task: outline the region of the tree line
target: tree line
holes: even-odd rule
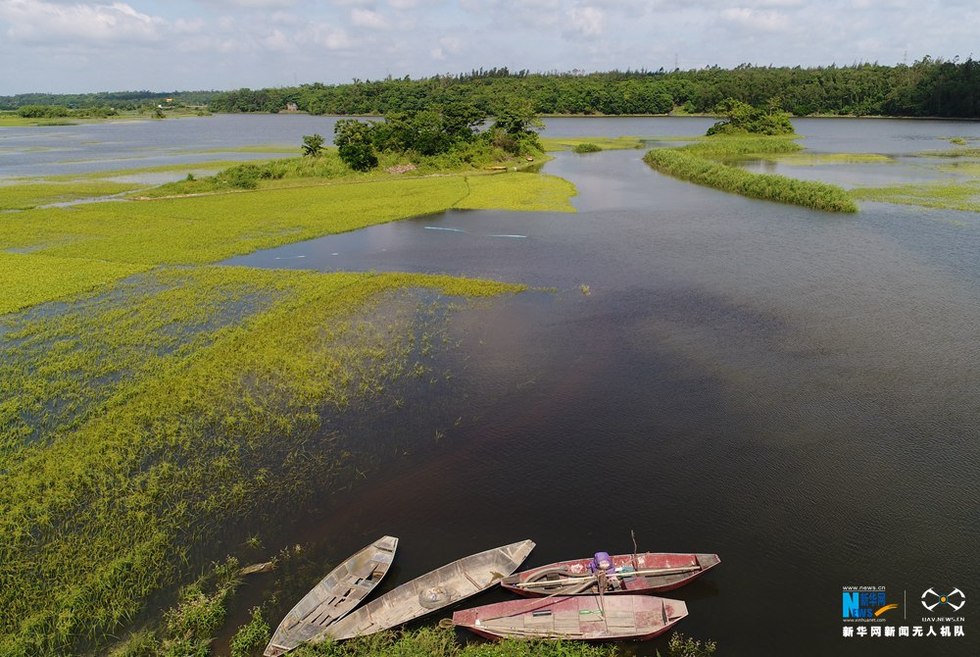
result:
[[[925,58],[910,65],[887,66],[876,64],[808,68],[741,65],[731,70],[714,67],[685,71],[616,71],[590,74],[510,72],[505,68],[413,80],[406,77],[337,85],[314,84],[257,90],[241,89],[218,94],[211,99],[210,110],[221,112],[278,112],[290,106],[312,114],[353,115],[377,115],[401,111],[420,111],[429,106],[463,102],[487,112],[504,97],[528,99],[537,114],[625,115],[634,114],[665,114],[671,112],[712,113],[721,101],[730,98],[759,107],[777,98],[782,108],[796,116],[825,115],[941,117],[980,118],[980,62],[969,59],[963,62]]]
[[[313,114],[352,115],[382,115],[393,112],[418,112],[430,107],[463,103],[488,113],[504,98],[529,100],[536,114],[594,115],[665,114],[669,112],[712,113],[721,101],[730,98],[758,107],[778,98],[781,108],[797,116],[830,115],[980,118],[980,63],[970,58],[964,61],[924,58],[909,65],[886,66],[875,63],[807,68],[740,65],[731,70],[715,66],[694,70],[634,70],[597,73],[535,73],[496,68],[412,80],[408,77],[330,85],[316,83],[290,87],[166,93],[144,91],[70,95],[32,94],[0,97],[0,109],[14,109],[26,105],[60,105],[77,108],[103,106],[125,109],[154,106],[168,97],[183,105],[206,105],[214,112],[278,112],[293,108]]]

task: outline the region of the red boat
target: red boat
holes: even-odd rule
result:
[[[680,601],[642,595],[595,596],[560,596],[541,599],[527,599],[513,600],[455,612],[452,617],[454,625],[466,628],[489,639],[554,639],[600,641],[621,640],[649,640],[665,632],[688,614],[686,604]]]
[[[647,553],[612,555],[599,552],[595,557],[559,562],[517,573],[501,580],[501,585],[505,588],[528,597],[559,595],[592,595],[599,594],[658,593],[675,589],[686,584],[721,562],[717,554]]]

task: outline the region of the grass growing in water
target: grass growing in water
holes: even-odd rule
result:
[[[6,428],[29,442],[7,445],[0,467],[5,472],[0,492],[0,578],[5,583],[0,592],[0,653],[11,657],[62,654],[80,642],[95,641],[139,613],[148,595],[181,578],[191,551],[213,544],[222,528],[262,510],[304,499],[305,481],[330,482],[343,465],[343,456],[316,445],[325,414],[342,413],[353,398],[375,395],[387,382],[410,371],[408,332],[403,326],[384,328],[354,321],[377,300],[397,290],[424,285],[448,295],[486,295],[517,291],[520,287],[439,276],[399,274],[322,274],[223,267],[201,267],[156,271],[146,280],[77,313],[57,314],[57,309],[18,319],[5,318],[2,361],[12,382],[0,413]],[[86,325],[99,326],[106,344],[100,345],[84,334]],[[24,436],[24,427],[47,427],[44,435]],[[175,336],[155,348],[161,334]],[[74,405],[66,411],[60,404],[63,397]]]
[[[6,253],[0,252],[0,281],[3,281],[4,292],[0,299],[0,315],[22,309],[45,301],[70,298],[76,294],[103,286],[148,268],[147,266],[90,259],[64,258],[30,254]]]
[[[793,204],[831,212],[857,212],[857,206],[843,189],[826,183],[803,181],[773,174],[757,174],[719,162],[759,154],[796,152],[802,147],[787,137],[736,137],[720,138],[714,137],[685,147],[650,150],[643,160],[657,170],[675,177],[753,198]]]
[[[969,182],[912,184],[875,188],[863,188],[852,190],[851,195],[855,198],[861,200],[904,204],[943,209],[980,212],[980,180],[975,179]]]
[[[590,137],[586,138],[560,137],[542,137],[541,142],[546,151],[566,151],[585,152],[585,151],[576,150],[583,146],[594,147],[599,150],[612,150],[635,149],[643,148],[644,142],[640,138],[624,136],[622,137]],[[596,152],[593,149],[586,152]]]
[[[105,181],[100,182],[86,181],[74,181],[62,183],[30,182],[0,185],[0,210],[21,210],[34,208],[38,206],[122,194],[137,188],[136,184]]]
[[[100,641],[139,614],[150,595],[185,578],[194,563],[210,553],[229,526],[244,527],[260,513],[302,501],[312,485],[329,486],[346,466],[350,454],[335,448],[322,423],[345,412],[353,400],[375,398],[389,382],[412,372],[413,331],[406,318],[383,326],[359,320],[381,301],[409,288],[426,287],[448,296],[481,296],[517,292],[522,286],[416,274],[318,274],[201,265],[255,249],[455,207],[566,208],[574,187],[558,179],[522,173],[483,176],[395,177],[383,174],[346,186],[312,177],[292,177],[298,187],[185,198],[34,209],[6,215],[0,225],[0,249],[30,251],[0,254],[0,278],[19,291],[3,312],[67,297],[66,301],[0,317],[0,559],[0,654],[13,657],[60,655]]]

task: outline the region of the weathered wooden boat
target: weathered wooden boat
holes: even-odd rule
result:
[[[361,550],[335,568],[304,596],[282,620],[264,652],[265,657],[278,657],[312,638],[344,617],[371,593],[389,570],[397,548],[398,538],[390,536],[384,536]]]
[[[610,562],[605,568],[600,568],[596,557],[558,562],[514,574],[500,582],[503,587],[525,596],[576,595],[646,593],[658,593],[675,589],[686,584],[721,562],[717,554],[641,553],[609,556],[599,552]]]
[[[455,612],[452,617],[454,625],[466,628],[482,636],[493,639],[556,639],[597,641],[630,640],[638,641],[651,639],[665,632],[688,614],[686,604],[680,601],[644,595],[623,595],[617,596],[583,595],[513,600]]]
[[[373,601],[344,619],[326,628],[313,641],[323,640],[329,637],[338,640],[367,635],[405,623],[459,601],[489,588],[514,572],[527,557],[536,544],[530,540],[524,540],[466,557],[441,567],[402,585]]]

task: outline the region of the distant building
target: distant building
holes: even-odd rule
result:
[[[286,105],[286,111],[289,112],[297,112],[298,110],[298,106],[296,103],[292,102],[288,102]]]

